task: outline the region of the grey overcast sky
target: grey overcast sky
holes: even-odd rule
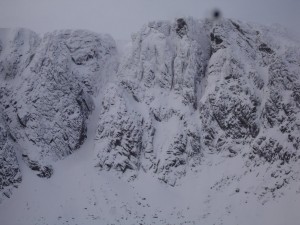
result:
[[[267,25],[274,23],[279,23],[299,34],[300,34],[300,0],[0,0],[0,27],[24,27],[29,28],[39,33],[43,33],[59,29],[69,28],[73,29],[80,28],[102,33],[109,33],[115,38],[129,40],[131,32],[136,32],[144,24],[152,20],[165,19],[171,20],[183,16],[191,16],[197,18],[203,18],[209,16],[212,9],[216,8],[220,9],[224,17],[235,18],[246,21],[256,22]]]

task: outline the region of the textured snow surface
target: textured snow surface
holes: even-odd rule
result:
[[[0,29],[0,103],[3,110],[0,122],[1,192],[4,198],[0,206],[0,224],[225,224],[279,224],[299,224],[300,192],[300,43],[281,27],[268,27],[227,19],[213,21],[181,18],[174,21],[152,21],[132,36],[132,43],[116,42],[107,35],[101,35],[86,31],[58,31],[47,34],[42,38],[30,31],[23,29],[14,30]]]

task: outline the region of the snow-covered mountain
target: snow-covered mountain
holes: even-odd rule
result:
[[[3,110],[0,122],[0,157],[1,169],[0,190],[4,198],[21,189],[26,182],[24,177],[19,189],[11,189],[21,183],[23,171],[31,172],[26,168],[18,165],[25,164],[39,176],[61,181],[58,177],[68,173],[71,154],[87,155],[88,161],[83,155],[81,163],[87,163],[74,175],[88,183],[85,190],[97,200],[93,207],[95,218],[89,224],[159,224],[233,224],[250,224],[254,221],[242,221],[243,217],[248,219],[258,214],[247,212],[253,210],[263,210],[266,214],[259,214],[256,224],[279,224],[286,221],[290,224],[297,224],[299,217],[293,210],[288,211],[289,218],[281,220],[280,214],[274,218],[267,218],[273,210],[286,210],[286,202],[292,198],[292,207],[300,207],[300,152],[300,42],[282,28],[251,24],[229,19],[209,20],[198,20],[191,18],[180,18],[172,22],[164,21],[150,22],[132,36],[132,43],[125,48],[120,48],[110,36],[80,30],[76,31],[66,30],[49,33],[42,37],[29,30],[21,29],[0,29],[0,103]],[[156,190],[141,202],[133,203],[121,194],[131,193],[130,188],[136,188],[140,194],[143,188],[148,190],[152,186]],[[164,197],[165,189],[186,198],[169,201],[171,194]],[[172,206],[187,208],[178,210],[180,217],[173,218]],[[104,211],[107,205],[112,208],[125,207],[119,212]],[[106,184],[97,181],[86,181],[87,172],[92,179],[107,180]],[[107,193],[114,189],[119,200]],[[59,217],[57,221],[51,219],[46,222],[63,224]],[[81,218],[67,223],[71,224],[86,221]],[[171,212],[155,211],[158,206]],[[104,192],[105,203],[98,202]],[[114,185],[124,185],[125,192]],[[9,204],[10,199],[6,199],[1,205]],[[154,201],[155,193],[162,197]],[[108,187],[109,179],[116,180]],[[134,215],[128,215],[128,211],[135,211]],[[198,193],[185,193],[192,190]],[[17,202],[19,195],[12,202]]]

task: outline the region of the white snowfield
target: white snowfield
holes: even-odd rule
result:
[[[283,28],[262,26],[229,19],[211,20],[198,20],[191,18],[180,18],[173,21],[161,21],[151,22],[132,36],[132,43],[115,42],[112,37],[82,30],[66,30],[47,33],[43,38],[26,29],[0,29],[0,225],[60,224],[147,224],[284,225],[300,225],[300,42]]]

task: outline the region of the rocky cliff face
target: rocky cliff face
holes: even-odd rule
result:
[[[21,147],[19,150],[24,160],[32,170],[36,171],[38,176],[50,178],[52,172],[51,161],[63,158],[79,148],[86,138],[86,120],[94,108],[92,96],[97,94],[99,86],[107,81],[116,65],[115,57],[116,51],[114,40],[109,35],[101,35],[81,30],[75,31],[58,31],[46,34],[43,38],[28,30],[22,29],[13,30],[1,29],[0,34],[0,77],[1,81],[0,88],[0,102],[7,117],[5,124],[10,130],[11,135]],[[109,69],[110,74],[106,74]],[[7,179],[5,174],[3,179]]]
[[[245,173],[251,173],[257,166],[262,165],[269,167],[265,175],[261,175],[262,183],[259,192],[263,195],[269,191],[273,193],[290,181],[299,179],[299,170],[296,165],[299,158],[299,110],[297,99],[300,73],[299,60],[300,49],[299,42],[293,42],[278,30],[255,25],[241,23],[237,21],[227,20],[213,24],[210,35],[213,51],[207,70],[208,83],[205,95],[201,100],[200,112],[203,128],[204,145],[212,151],[229,151],[228,154],[233,157],[241,153],[244,158],[248,158],[245,163]]]
[[[199,110],[197,105],[204,87],[206,67],[209,59],[211,50],[209,39],[206,33],[206,24],[198,22],[192,19],[181,19],[174,23],[161,21],[150,23],[139,32],[133,36],[132,51],[123,61],[119,67],[118,80],[112,87],[108,87],[102,103],[102,110],[96,137],[96,150],[99,161],[98,166],[109,170],[113,169],[134,177],[140,169],[157,174],[158,178],[174,186],[176,179],[184,175],[186,171],[186,167],[193,166],[198,163],[201,154]]]
[[[192,18],[182,18],[171,22],[165,21],[151,22],[132,36],[131,50],[119,61],[115,41],[111,37],[80,30],[76,31],[65,30],[46,34],[43,38],[25,29],[12,30],[0,29],[0,102],[6,119],[1,122],[1,155],[2,159],[1,190],[21,181],[16,155],[20,155],[25,163],[41,177],[50,177],[53,172],[50,162],[63,158],[79,148],[86,138],[87,129],[86,120],[97,104],[101,107],[95,141],[95,166],[101,170],[114,171],[119,176],[131,181],[146,171],[171,186],[179,184],[182,177],[207,165],[207,160],[218,156],[237,161],[241,166],[232,178],[235,182],[255,176],[260,182],[252,191],[262,197],[266,195],[277,196],[280,189],[299,179],[300,115],[300,43],[291,38],[281,29],[261,26],[228,19],[211,20],[196,20]],[[219,190],[230,181],[223,177],[212,186],[211,190]],[[92,97],[101,95],[100,102],[94,102]],[[10,160],[5,162],[6,154]]]
[[[19,148],[16,143],[10,132],[9,128],[5,124],[5,118],[3,114],[0,114],[0,195],[0,202],[3,196],[10,197],[11,193],[11,187],[13,186],[18,187],[18,185],[22,180],[21,171],[20,173],[19,164],[17,158],[16,152]]]
[[[97,164],[101,169],[116,170],[121,177],[128,175],[130,179],[136,177],[141,170],[152,173],[159,179],[171,185],[175,185],[178,179],[188,172],[201,165],[206,156],[212,154],[225,154],[225,157],[242,157],[244,167],[237,174],[252,175],[260,165],[268,167],[267,173],[258,178],[264,180],[256,191],[262,195],[270,191],[276,195],[276,190],[293,181],[299,179],[299,170],[297,166],[299,156],[299,97],[300,53],[299,42],[290,39],[282,30],[225,19],[214,21],[199,21],[189,18],[179,19],[172,23],[163,21],[150,23],[133,36],[131,52],[123,60],[119,68],[118,81],[106,89],[96,137],[96,152]]]

